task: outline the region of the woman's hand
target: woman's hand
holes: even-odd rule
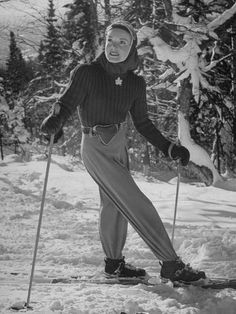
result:
[[[183,166],[187,166],[188,162],[189,164],[190,154],[187,148],[183,146],[174,144],[173,143],[170,145],[169,152],[169,156],[174,160],[180,159],[180,161]]]
[[[59,115],[54,115],[50,114],[49,116],[44,119],[42,123],[40,128],[43,134],[51,135],[55,134],[61,129],[62,125],[61,119],[57,116]]]

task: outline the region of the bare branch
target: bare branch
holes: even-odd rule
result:
[[[233,52],[232,52],[228,54],[225,56],[224,56],[221,58],[217,60],[212,60],[210,64],[206,66],[205,65],[204,72],[208,72],[209,71],[213,68],[219,63],[225,59],[231,57],[233,54]]]

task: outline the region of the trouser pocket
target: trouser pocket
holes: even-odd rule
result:
[[[107,145],[110,143],[113,138],[117,133],[119,129],[119,126],[115,125],[105,125],[103,126],[97,125],[95,128],[96,133],[98,136],[102,144]]]

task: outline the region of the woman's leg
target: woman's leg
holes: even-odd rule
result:
[[[122,256],[122,251],[125,244],[127,233],[127,221],[119,211],[112,201],[108,198],[104,192],[100,189],[101,206],[100,213],[99,229],[102,246],[106,257],[113,259],[122,259],[123,255]]]

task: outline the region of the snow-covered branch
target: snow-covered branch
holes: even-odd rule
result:
[[[214,60],[208,65],[203,68],[202,71],[207,72],[211,70],[213,68],[219,63],[225,59],[232,56],[232,53],[229,54],[217,60]]]
[[[192,85],[192,91],[197,103],[199,99],[200,71],[199,66],[199,58],[198,54],[202,52],[194,38],[190,38],[186,44],[182,48],[178,49],[173,48],[169,45],[161,38],[158,36],[152,28],[145,26],[143,26],[138,34],[140,42],[147,37],[152,45],[158,59],[164,62],[168,60],[172,63],[176,64],[181,74],[175,81],[176,84],[182,80],[190,76],[191,81]]]
[[[45,96],[34,96],[34,98],[38,101],[42,103],[53,100],[57,100],[60,95],[61,94],[56,93],[52,94],[53,95],[47,97]]]
[[[69,84],[65,83],[62,83],[58,82],[55,80],[54,79],[54,84],[59,87],[63,87],[63,88],[67,86]]]
[[[214,30],[218,28],[220,26],[224,24],[224,23],[235,15],[236,15],[236,2],[231,8],[225,11],[220,15],[208,24],[207,27],[210,30]]]

